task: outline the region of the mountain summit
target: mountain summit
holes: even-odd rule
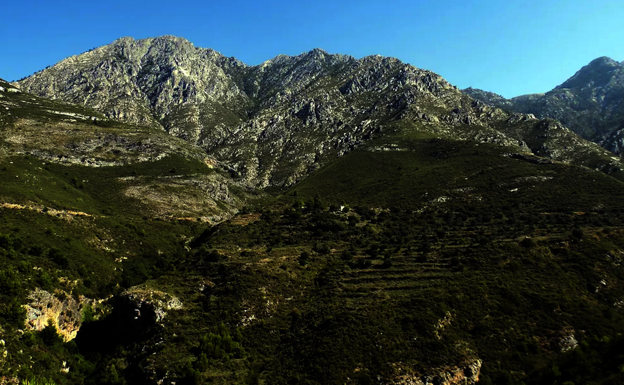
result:
[[[512,111],[533,114],[539,118],[550,118],[558,120],[584,138],[598,143],[608,150],[620,155],[624,154],[624,105],[621,101],[624,97],[624,64],[607,57],[599,57],[582,68],[566,81],[545,94],[522,95],[508,100],[504,98],[494,98],[488,92],[469,88],[464,90],[465,93],[488,104]]]
[[[624,84],[623,71],[623,65],[620,63],[608,57],[600,57],[592,61],[587,65],[581,68],[577,73],[560,85],[554,89],[583,89],[590,86],[603,88],[613,86],[617,84],[621,85]]]

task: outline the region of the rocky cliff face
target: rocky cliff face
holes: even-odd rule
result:
[[[533,114],[539,118],[551,118],[557,120],[584,138],[598,143],[607,149],[619,155],[623,154],[624,104],[624,64],[607,57],[601,57],[591,62],[562,84],[545,94],[536,94],[519,96],[508,100],[498,95],[484,91],[470,88],[463,91],[472,97],[494,106],[517,112]]]
[[[99,302],[82,296],[76,298],[68,296],[64,293],[56,295],[40,289],[36,289],[28,297],[30,302],[24,306],[27,315],[25,328],[28,330],[41,331],[51,322],[66,342],[75,338],[85,317],[84,318],[85,311],[93,312],[93,307]]]
[[[28,92],[74,103],[88,105],[105,112],[107,116],[131,123],[161,127],[169,125],[165,118],[175,112],[179,115],[192,114],[192,109],[180,108],[184,105],[197,106],[205,103],[216,102],[220,103],[237,102],[242,93],[223,69],[227,68],[246,67],[235,60],[231,61],[212,50],[198,49],[184,39],[167,36],[160,38],[135,41],[130,38],[122,38],[109,45],[64,60],[51,68],[38,73],[20,83]]]
[[[497,107],[503,109],[513,110],[515,104],[511,101],[498,94],[491,92],[470,87],[461,91],[468,95],[477,100],[479,100],[489,105],[492,105]]]
[[[325,160],[342,155],[366,141],[392,131],[422,131],[448,137],[498,143],[527,152],[539,152],[558,160],[575,162],[604,169],[608,153],[576,138],[571,132],[561,131],[566,143],[582,147],[583,156],[575,156],[573,150],[559,159],[560,146],[541,133],[544,123],[529,116],[519,117],[468,97],[435,73],[407,65],[394,58],[371,56],[359,60],[345,55],[333,55],[318,49],[296,56],[281,55],[253,68],[209,49],[197,48],[184,39],[168,36],[158,38],[139,40],[124,37],[111,44],[67,59],[18,83],[23,90],[39,95],[92,107],[110,117],[133,123],[159,127],[174,135],[195,142],[229,167],[231,173],[250,186],[259,187],[292,185],[320,166]],[[585,161],[587,151],[603,159],[598,164]]]
[[[167,311],[183,309],[183,303],[176,297],[172,295],[158,290],[152,289],[145,285],[130,288],[121,294],[115,310],[117,315],[119,326],[127,332],[138,334],[139,333],[144,333],[161,324],[164,319],[167,315]]]

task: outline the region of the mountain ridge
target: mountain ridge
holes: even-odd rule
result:
[[[603,56],[595,59],[580,69],[571,77],[550,91],[543,94],[533,94],[523,95],[508,99],[491,95],[485,91],[477,90],[470,88],[462,90],[467,94],[491,105],[517,112],[533,114],[539,118],[550,118],[558,120],[584,138],[590,140],[619,155],[624,153],[624,84],[624,63]]]
[[[171,38],[136,43],[131,38],[39,73],[30,86],[55,94],[56,101],[0,84],[0,381],[63,384],[443,384],[485,384],[622,383],[621,352],[624,328],[624,209],[621,164],[615,155],[579,137],[558,121],[497,109],[463,94],[436,74],[378,55],[358,60],[314,50],[295,57],[281,56],[262,67],[250,67]],[[139,119],[149,125],[122,123],[110,117],[122,115],[129,120]],[[79,99],[80,106],[62,100]]]
[[[194,47],[188,40],[169,36],[137,40],[124,38],[86,53],[72,57],[17,83],[23,90],[42,96],[90,106],[110,117],[134,124],[150,125],[197,144],[228,166],[232,174],[249,186],[264,187],[290,186],[307,176],[330,158],[343,155],[376,136],[398,131],[423,131],[458,139],[503,143],[556,160],[574,162],[613,172],[622,168],[607,152],[575,138],[573,134],[562,130],[557,141],[531,128],[539,123],[531,115],[517,116],[468,98],[439,75],[404,63],[397,59],[375,55],[357,59],[347,55],[330,54],[318,48],[295,56],[280,55],[256,66],[248,66],[233,58],[227,58],[213,50]],[[573,152],[572,146],[582,146]]]

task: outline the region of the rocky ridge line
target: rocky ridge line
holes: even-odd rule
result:
[[[43,96],[89,106],[110,117],[132,123],[152,125],[197,144],[224,164],[231,174],[249,187],[289,186],[304,178],[331,158],[343,155],[372,139],[399,131],[422,131],[454,139],[479,141],[514,147],[519,151],[539,154],[560,161],[581,164],[610,172],[623,168],[609,153],[565,130],[529,115],[513,114],[469,97],[435,73],[406,64],[394,58],[373,56],[357,59],[347,55],[336,55],[317,49],[295,56],[280,55],[257,66],[248,66],[233,58],[228,58],[210,49],[196,48],[187,40],[170,36],[138,40],[122,38],[109,45],[69,58],[18,83],[23,90]]]
[[[532,114],[542,119],[547,118],[556,119],[582,137],[595,142],[608,150],[620,155],[624,154],[624,64],[607,57],[601,57],[594,60],[582,68],[566,81],[545,94],[534,94],[524,95],[508,99],[494,93],[472,88],[463,89],[464,93],[487,104],[511,111]]]

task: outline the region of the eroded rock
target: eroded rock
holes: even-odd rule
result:
[[[58,334],[62,336],[65,341],[69,341],[75,338],[83,321],[83,315],[87,307],[93,308],[99,301],[81,296],[77,299],[64,293],[53,294],[47,291],[36,288],[27,298],[31,301],[23,307],[26,309],[26,322],[25,327],[27,330],[40,331],[44,329],[50,321],[57,328]]]
[[[384,385],[475,385],[479,381],[479,377],[482,364],[482,360],[478,359],[463,366],[455,367],[441,371],[434,375],[427,375],[423,376],[416,374],[404,375],[396,378],[389,382],[385,382]]]
[[[167,311],[182,309],[183,305],[181,301],[176,297],[168,293],[150,288],[145,285],[141,285],[130,288],[120,295],[120,301],[114,310],[120,310],[126,320],[128,320],[132,327],[151,326],[161,323],[167,315]]]

